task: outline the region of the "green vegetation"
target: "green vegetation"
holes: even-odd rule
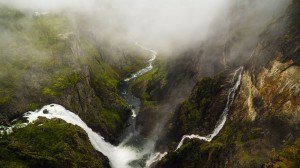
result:
[[[0,138],[0,167],[8,168],[13,167],[108,167],[107,160],[93,149],[85,132],[81,128],[64,122],[60,120],[50,120],[42,119],[33,124],[29,124],[27,127],[16,130],[13,134]]]
[[[0,7],[0,29],[7,29],[14,30],[18,31],[18,30],[22,29],[22,25],[15,22],[13,21],[15,20],[19,20],[23,18],[24,18],[25,14],[17,10],[6,7]],[[7,20],[9,20],[12,22],[7,22]]]
[[[300,139],[297,139],[294,143],[294,144],[284,147],[281,151],[277,152],[276,152],[274,148],[270,153],[270,155],[271,159],[269,163],[264,164],[263,168],[296,168],[300,167]]]
[[[154,68],[149,72],[139,77],[133,82],[130,84],[129,89],[136,95],[140,98],[143,104],[143,108],[155,108],[155,103],[156,105],[155,99],[153,99],[153,98],[154,93],[164,88],[167,82],[167,74],[164,57],[158,56],[156,60],[154,61],[153,66]]]
[[[221,86],[222,80],[224,76],[225,75],[221,74],[214,77],[213,78],[205,77],[198,82],[194,88],[191,95],[190,96],[187,100],[183,102],[179,110],[180,111],[179,118],[181,132],[184,134],[188,133],[199,125],[199,123],[203,115],[207,110],[209,106],[212,102],[214,98],[219,92],[221,88]]]
[[[179,150],[175,151],[169,152],[169,154],[160,161],[157,167],[160,168],[170,167],[175,168],[192,168],[205,167],[205,162],[206,164],[209,156],[209,153],[204,151],[201,147],[201,143],[206,143],[195,139],[193,140],[187,140],[184,145]],[[211,164],[207,167],[221,167],[221,166],[220,162],[215,161],[217,162],[211,162]],[[219,152],[219,148],[218,144],[214,144],[215,146],[214,152]],[[211,153],[211,157],[214,157],[214,153]],[[216,159],[217,161],[217,158],[213,158]]]
[[[0,7],[0,28],[1,32],[0,37],[1,39],[5,39],[0,42],[0,60],[1,58],[0,65],[0,107],[8,104],[12,95],[12,90],[14,90],[16,86],[15,85],[18,80],[21,72],[22,74],[22,69],[25,68],[23,63],[24,59],[17,58],[17,53],[21,47],[17,46],[24,40],[24,36],[19,36],[19,32],[23,31],[24,22],[25,18],[25,14],[17,10],[4,7]],[[12,40],[12,38],[18,38],[18,41]]]
[[[122,69],[123,73],[121,74],[127,75],[137,71],[141,69],[146,66],[146,63],[144,62],[148,61],[139,56],[143,54],[142,53],[137,51],[141,49],[140,48],[136,46],[135,46],[129,50],[127,57],[132,61],[128,64],[123,66]]]
[[[121,122],[121,119],[119,115],[116,111],[105,109],[104,108],[101,112],[101,116],[102,116],[101,120],[109,126],[110,128],[115,129],[116,129],[118,123]]]
[[[247,148],[252,145],[260,144],[261,140],[263,136],[262,129],[258,127],[254,127],[249,123],[245,122],[241,123],[228,120],[221,131],[211,142],[207,142],[196,139],[186,139],[182,147],[175,152],[172,152],[165,158],[160,163],[158,167],[175,167],[181,168],[204,167],[223,167],[224,163],[224,157],[229,158],[234,157],[236,161],[235,164],[252,165],[252,164],[261,163],[266,157],[264,154],[266,147],[262,145],[258,147],[261,152],[262,153],[258,155]],[[183,134],[198,133],[200,128],[202,130],[207,129],[207,125],[202,123],[204,121],[208,121],[211,119],[213,124],[208,126],[209,128],[213,127],[219,116],[214,115],[215,110],[222,111],[224,108],[226,102],[219,102],[216,106],[217,98],[222,92],[222,85],[225,78],[223,73],[211,78],[206,77],[200,80],[193,89],[191,94],[187,100],[183,102],[178,111],[175,112],[174,117],[168,124],[169,126],[167,137],[172,137],[178,141],[175,144],[174,142],[169,143],[171,148],[175,148]],[[226,152],[231,150],[240,151],[236,153],[231,153],[229,154]],[[212,130],[206,130],[207,134]],[[227,95],[223,95],[225,99]]]
[[[58,93],[47,87],[45,87],[44,89],[43,87],[42,93],[45,95],[54,96],[58,95]]]
[[[4,105],[5,104],[9,101],[10,97],[11,96],[3,96],[5,97],[1,97],[0,100],[0,105]]]
[[[173,134],[181,136],[185,134],[189,134],[192,132],[197,132],[197,130],[203,117],[209,115],[208,111],[214,101],[221,90],[221,85],[224,79],[224,74],[222,73],[214,77],[205,77],[200,80],[195,86],[192,91],[191,95],[182,103],[178,110],[174,115],[174,117],[169,123],[168,131],[170,136],[174,136]],[[204,163],[207,163],[207,159],[216,152],[222,150],[225,146],[228,138],[231,132],[231,128],[228,123],[222,130],[222,134],[217,136],[213,141],[209,142],[201,141],[197,139],[186,139],[182,147],[178,150],[169,154],[160,162],[158,167],[190,168],[199,167],[204,167]],[[214,162],[213,161],[208,163],[210,167],[219,167],[222,163]],[[177,143],[171,142],[172,147],[176,147]],[[218,160],[218,158],[214,158],[214,160]],[[223,105],[222,108],[223,111]]]
[[[27,111],[33,111],[41,107],[41,104],[37,102],[33,102],[29,104],[28,105]]]
[[[230,159],[234,159],[231,164],[236,165],[251,165],[254,167],[260,167],[261,165],[268,156],[266,155],[267,151],[267,148],[263,142],[263,132],[261,128],[252,127],[249,123],[238,123],[230,121],[227,121],[225,125],[219,134],[210,142],[201,141],[197,139],[193,139],[191,140],[187,139],[184,144],[180,149],[175,152],[173,152],[165,158],[163,160],[158,167],[184,167],[223,167],[225,163],[223,158]],[[228,153],[228,151],[235,151],[232,153]]]
[[[58,71],[52,76],[51,85],[50,87],[46,87],[42,89],[42,93],[45,95],[53,96],[57,96],[59,92],[63,91],[63,90],[73,86],[80,81],[81,77],[82,76],[78,73],[72,72],[72,71],[68,69],[65,69]]]
[[[101,108],[99,110],[99,115],[95,118],[89,118],[93,123],[101,121],[103,123],[108,127],[109,131],[113,132],[120,129],[119,125],[122,125],[122,121],[126,118],[125,116],[130,113],[129,109],[124,101],[118,94],[118,80],[119,76],[109,65],[97,59],[98,60],[90,65],[90,71],[92,78],[91,82],[92,86],[95,90],[101,104]]]
[[[77,28],[71,24],[69,18],[62,14],[49,13],[47,15],[35,16],[31,13],[22,13],[17,10],[6,7],[1,7],[0,14],[0,38],[6,40],[0,41],[0,122],[6,123],[25,112],[37,109],[46,104],[53,103],[59,103],[77,114],[93,129],[101,132],[103,136],[115,137],[121,129],[130,113],[130,110],[122,99],[118,94],[118,82],[120,79],[120,72],[115,69],[109,64],[103,60],[99,50],[85,34],[79,33]],[[133,66],[137,66],[138,62],[134,62]]]
[[[66,58],[71,52],[69,42],[60,38],[58,34],[62,32],[68,31],[69,27],[66,18],[59,15],[49,15],[42,17],[33,18],[30,14],[30,16],[17,10],[5,7],[1,7],[0,13],[1,31],[0,38],[6,40],[1,42],[0,43],[0,50],[1,52],[0,57],[2,61],[0,63],[0,89],[1,105],[7,105],[9,98],[15,96],[16,92],[22,92],[23,86],[19,84],[25,82],[29,85],[35,85],[36,80],[30,81],[29,76],[25,78],[23,77],[29,72],[37,74],[43,74],[43,77],[39,79],[39,83],[44,84],[49,83],[48,79],[53,77],[47,78],[53,74],[61,73],[61,67],[65,66]],[[46,86],[40,90],[40,93],[53,96],[58,94],[57,92],[69,86],[71,82],[75,82],[72,75],[70,75],[71,79],[67,81],[59,79],[54,79],[59,83],[53,83],[54,87]],[[69,82],[70,83],[62,84],[65,82]]]

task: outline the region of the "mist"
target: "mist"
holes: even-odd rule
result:
[[[256,1],[226,0],[190,0],[186,1],[176,0],[113,0],[87,0],[83,1],[77,0],[62,1],[58,0],[29,0],[25,1],[21,0],[10,0],[12,1],[1,0],[0,2],[4,4],[13,6],[23,10],[27,10],[45,12],[60,12],[67,13],[84,29],[90,33],[99,40],[115,44],[140,42],[144,45],[162,52],[169,53],[179,52],[185,49],[199,44],[210,38],[216,38],[214,34],[229,34],[231,29],[235,26],[239,26],[248,30],[246,32],[255,32],[265,26],[274,18],[284,10],[290,1],[282,0],[275,1],[270,0]],[[79,22],[78,16],[82,17]]]

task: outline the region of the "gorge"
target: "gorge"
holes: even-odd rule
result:
[[[233,168],[248,167],[300,167],[300,56],[300,21],[300,0],[294,0],[245,0],[189,1],[183,2],[167,0],[166,2],[142,0],[111,1],[105,0],[70,1],[66,2],[45,0],[43,1],[31,0],[25,3],[20,0],[0,1],[0,167],[59,167],[140,168],[185,168],[218,167]]]

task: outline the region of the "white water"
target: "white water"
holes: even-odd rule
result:
[[[137,151],[133,148],[127,147],[122,145],[118,146],[114,146],[109,143],[105,141],[103,137],[95,132],[90,128],[86,125],[86,123],[81,120],[79,116],[67,110],[62,106],[55,104],[50,104],[52,105],[47,105],[45,106],[41,109],[37,111],[32,112],[28,112],[24,114],[24,117],[27,117],[29,122],[30,123],[36,120],[40,117],[44,117],[50,119],[54,118],[58,118],[63,120],[68,123],[79,126],[80,127],[87,133],[90,141],[94,148],[109,158],[111,166],[114,168],[129,168],[128,163],[133,160],[139,159],[140,156]],[[48,110],[46,114],[45,115],[44,110]]]
[[[0,126],[1,132],[0,130],[0,135],[3,135],[4,133],[9,134],[11,134],[15,128],[16,129],[17,129],[25,127],[29,124],[25,123],[21,123],[19,124],[14,124],[13,126],[9,127],[4,126]]]
[[[150,167],[152,164],[160,160],[169,153],[167,152],[165,152],[163,153],[158,152],[152,155],[151,156],[146,162],[146,168]]]
[[[144,50],[148,51],[152,53],[152,57],[148,60],[149,65],[146,67],[132,74],[131,77],[124,79],[125,82],[127,82],[133,79],[141,76],[153,69],[153,65],[152,64],[154,60],[155,60],[157,56],[157,52],[153,50],[149,49],[146,48],[138,43],[135,44]]]
[[[134,119],[137,115],[136,112],[133,108],[131,111],[132,111],[132,115],[131,115]]]
[[[223,127],[227,119],[228,112],[230,107],[232,104],[235,97],[236,91],[239,88],[241,80],[243,69],[243,67],[241,67],[235,71],[232,81],[233,84],[235,80],[236,80],[236,81],[233,87],[229,89],[228,97],[227,98],[227,102],[225,108],[222,113],[212,133],[208,135],[204,136],[194,135],[196,134],[188,135],[184,135],[181,140],[176,149],[176,150],[180,148],[183,144],[183,143],[186,138],[193,139],[193,138],[206,141],[209,142],[218,134]],[[236,75],[238,74],[238,78],[236,79]]]

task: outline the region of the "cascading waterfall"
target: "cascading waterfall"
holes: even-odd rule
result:
[[[218,134],[223,127],[227,119],[228,112],[232,104],[235,97],[236,92],[240,85],[243,69],[243,67],[239,67],[235,72],[232,81],[234,84],[234,86],[233,87],[229,89],[228,97],[227,98],[227,102],[225,108],[222,113],[212,133],[208,135],[204,136],[194,135],[195,134],[189,135],[184,135],[177,147],[176,150],[180,148],[183,144],[184,140],[187,138],[192,139],[194,138],[202,140],[209,142]],[[238,74],[238,78],[236,79],[236,75]],[[235,83],[235,79],[236,81]]]
[[[228,112],[234,100],[236,92],[240,85],[243,69],[243,67],[240,67],[235,71],[233,76],[232,83],[234,83],[234,85],[233,87],[229,89],[226,106],[221,115],[212,133],[208,135],[204,136],[195,135],[195,134],[188,135],[184,135],[178,145],[175,151],[179,149],[183,144],[184,140],[187,138],[191,139],[195,138],[201,140],[203,140],[209,142],[220,132],[224,125],[227,119]],[[160,161],[166,154],[167,156],[167,152],[162,153],[158,152],[154,154],[150,157],[150,159],[146,162],[146,166],[149,167],[154,163]],[[238,74],[238,78],[236,79],[237,74]]]
[[[59,105],[55,104],[50,104],[52,105],[47,105],[45,106],[41,109],[37,111],[33,112],[28,112],[24,114],[24,118],[25,116],[29,122],[30,123],[36,120],[40,117],[44,117],[50,119],[54,118],[58,118],[63,120],[68,123],[79,126],[80,127],[87,133],[90,141],[94,148],[109,158],[111,166],[115,168],[119,168],[123,167],[125,168],[129,167],[127,163],[138,158],[139,156],[137,152],[132,148],[123,146],[114,146],[109,143],[105,141],[103,137],[95,132],[90,128],[86,125],[86,123],[81,120],[79,116],[67,110],[63,107]]]

